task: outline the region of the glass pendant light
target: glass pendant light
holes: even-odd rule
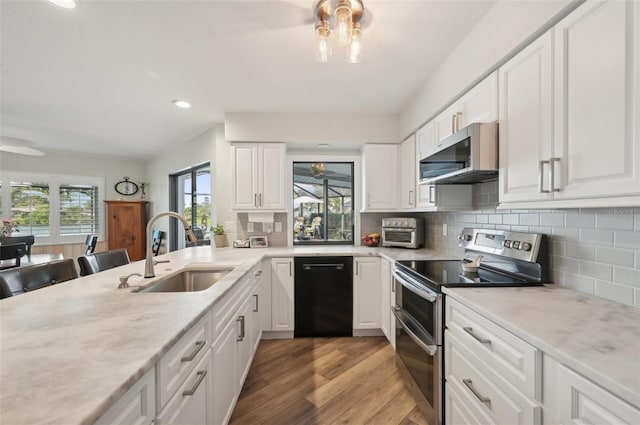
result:
[[[362,58],[362,46],[361,31],[361,27],[359,23],[354,23],[353,25],[351,37],[351,42],[348,47],[347,55],[346,59],[348,63],[357,63],[361,62]]]
[[[315,28],[316,33],[317,37],[317,45],[316,60],[319,62],[328,62],[331,57],[332,53],[332,48],[329,39],[330,32],[329,25],[327,21],[322,20],[316,23]]]
[[[338,46],[347,46],[351,40],[352,16],[352,12],[350,0],[337,0],[334,14],[335,22],[335,41]]]

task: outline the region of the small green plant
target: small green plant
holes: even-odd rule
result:
[[[224,235],[225,233],[225,231],[223,225],[219,224],[215,225],[217,226],[211,228],[212,232],[213,230],[214,235]]]

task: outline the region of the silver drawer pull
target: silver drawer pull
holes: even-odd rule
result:
[[[182,394],[184,396],[190,396],[194,395],[197,390],[197,389],[206,376],[207,372],[208,371],[204,370],[202,371],[198,371],[197,374],[198,378],[194,385],[192,389],[184,391]]]
[[[480,402],[487,404],[490,409],[490,407],[491,402],[490,398],[482,396],[473,385],[473,383],[471,379],[463,379],[463,382],[476,397]]]
[[[196,347],[196,348],[193,353],[192,352],[189,356],[185,356],[181,358],[181,362],[189,362],[193,360],[204,346],[205,346],[206,342],[204,341],[198,341],[195,343]]]
[[[255,301],[255,305],[253,311],[254,312],[258,312],[259,310],[259,298],[258,294],[253,294],[253,296]]]
[[[478,341],[483,344],[491,344],[491,340],[484,338],[481,337],[475,334],[472,327],[463,327],[463,330],[466,332]]]
[[[237,318],[237,322],[241,323],[240,324],[240,334],[237,338],[237,341],[243,341],[245,337],[245,316],[242,315]]]

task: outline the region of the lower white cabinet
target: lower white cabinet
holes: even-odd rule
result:
[[[293,331],[294,329],[294,264],[293,258],[273,258],[271,261],[271,306],[272,316],[271,331]]]
[[[212,353],[213,367],[215,374],[213,385],[213,424],[218,425],[228,423],[236,403],[240,389],[236,378],[238,365],[237,346],[238,328],[236,319],[228,321],[212,347]]]
[[[154,368],[152,368],[140,379],[115,403],[96,421],[94,425],[109,425],[116,424],[139,425],[148,425],[152,423],[154,419],[156,411],[155,394],[156,384],[155,379],[156,377]]]
[[[202,359],[158,416],[155,425],[186,424],[210,424],[213,420],[213,389],[214,375],[212,372],[212,362],[211,349],[207,348],[206,353]]]
[[[392,292],[393,281],[391,272],[393,267],[392,261],[382,258],[380,261],[380,279],[381,301],[381,309],[380,307],[381,317],[380,328],[395,349],[395,318],[391,312],[391,307],[395,302],[395,292]]]
[[[473,399],[474,395],[469,392],[458,380],[447,381],[445,395],[445,423],[448,425],[466,425],[475,424],[494,425],[496,424],[487,413],[483,411],[481,406]]]
[[[381,298],[380,275],[380,257],[356,257],[354,260],[354,276],[353,285],[354,297],[353,320],[353,329],[379,329],[381,326]]]

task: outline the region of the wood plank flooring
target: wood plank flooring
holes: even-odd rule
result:
[[[260,344],[229,425],[255,425],[259,424],[280,425],[379,424],[390,425],[426,425],[426,421],[417,409],[414,399],[407,391],[396,368],[393,349],[384,337],[363,337],[359,338],[299,338],[283,340],[263,340]]]

